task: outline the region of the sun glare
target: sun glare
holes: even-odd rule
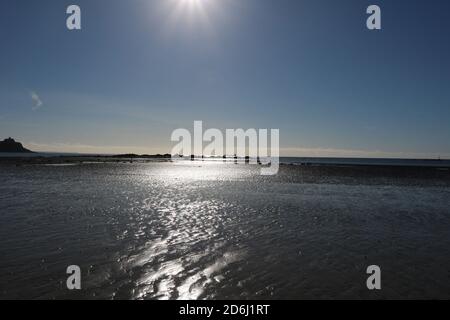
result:
[[[204,2],[206,1],[204,0],[179,0],[182,2],[186,3],[190,5],[199,5]]]
[[[181,0],[181,1],[186,3],[193,4],[200,2],[202,0]]]
[[[198,27],[200,26],[206,30],[210,30],[211,25],[209,16],[212,10],[215,6],[215,2],[210,0],[171,0],[167,2],[171,4],[169,8],[169,17],[168,22],[169,28],[189,28],[194,26]]]
[[[204,7],[207,0],[178,0],[179,2],[180,7],[184,8],[185,9],[189,9],[191,12],[195,10],[196,11],[204,12],[205,8]]]

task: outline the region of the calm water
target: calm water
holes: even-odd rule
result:
[[[450,298],[450,175],[448,170],[431,168],[412,170],[373,168],[283,166],[276,177],[261,177],[257,166],[239,165],[211,162],[185,162],[181,163],[89,164],[66,166],[22,166],[0,165],[0,298],[174,299],[213,299],[398,298]],[[65,290],[66,266],[77,264],[82,268],[82,291]],[[371,292],[366,289],[366,267],[372,264],[378,264],[382,270],[382,291]]]

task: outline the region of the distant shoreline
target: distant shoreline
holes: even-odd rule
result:
[[[0,154],[0,164],[23,165],[56,164],[65,164],[100,163],[135,163],[158,162],[166,162],[173,161],[169,154],[145,155],[130,154],[112,155],[95,155],[61,154],[40,153],[24,154],[18,153]],[[323,166],[327,167],[340,166],[359,166],[382,167],[422,167],[441,168],[446,169],[450,168],[450,160],[426,159],[393,159],[371,158],[331,158],[309,157],[280,157],[280,164],[287,166]],[[192,162],[190,161],[200,162],[204,161],[225,162],[231,163],[235,162],[245,164],[245,158],[235,159],[231,157],[224,158],[220,157],[198,157],[191,161],[190,157],[183,157],[180,161]]]

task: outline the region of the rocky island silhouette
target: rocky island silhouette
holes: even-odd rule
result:
[[[31,153],[33,152],[29,150],[23,147],[23,146],[20,142],[16,142],[15,140],[10,137],[9,138],[2,141],[0,141],[0,152],[17,153]]]

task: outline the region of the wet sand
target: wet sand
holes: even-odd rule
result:
[[[282,165],[277,176],[261,176],[257,165],[194,161],[177,163],[142,160],[130,164],[93,158],[47,159],[45,163],[26,160],[1,162],[0,167],[0,298],[55,299],[312,299],[348,298],[353,299],[449,299],[450,287],[450,176],[447,168],[427,168],[376,166]],[[366,289],[366,267],[372,264],[380,265],[382,271],[383,291],[373,292]],[[73,264],[79,265],[83,274],[81,291],[67,291],[65,267]]]

